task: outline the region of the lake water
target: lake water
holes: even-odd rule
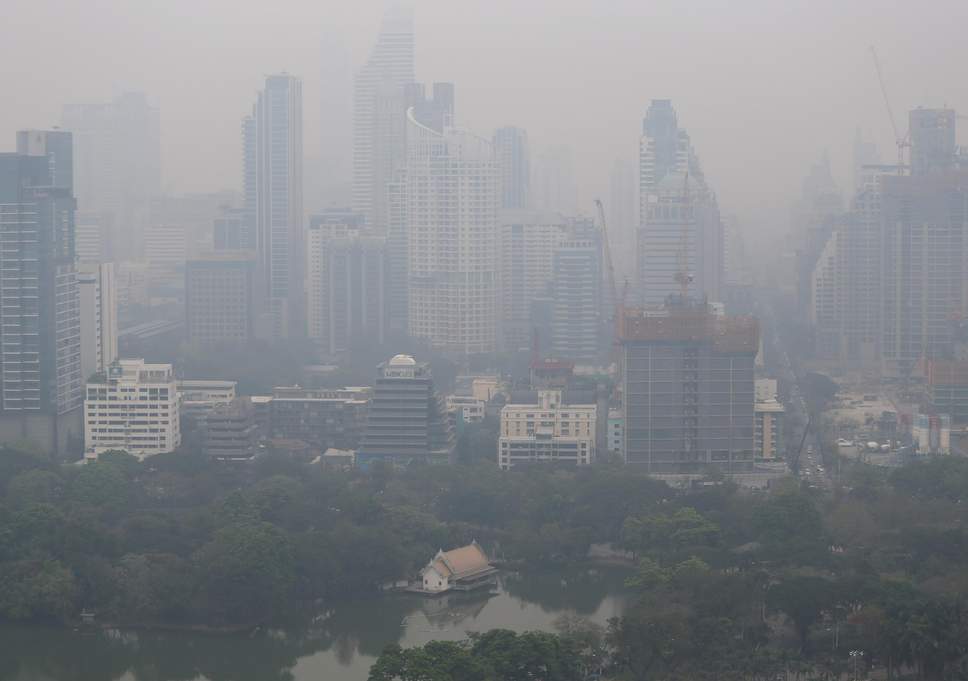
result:
[[[246,635],[207,635],[201,634],[115,631],[77,632],[68,630],[20,626],[0,626],[0,681],[365,681],[370,667],[384,646],[395,642],[406,648],[436,639],[459,640],[472,632],[501,627],[518,631],[553,630],[554,619],[564,612],[574,612],[601,624],[620,614],[630,597],[622,582],[628,571],[616,568],[595,568],[543,574],[502,574],[492,593],[451,594],[434,598],[402,594],[394,594],[344,603],[318,616],[312,624],[298,628],[261,631]]]

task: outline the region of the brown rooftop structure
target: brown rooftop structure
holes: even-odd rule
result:
[[[618,330],[621,342],[684,343],[711,343],[714,351],[724,353],[757,353],[759,339],[759,325],[755,318],[747,316],[726,316],[713,314],[703,306],[682,308],[667,307],[660,310],[651,310],[639,308],[624,308]]]

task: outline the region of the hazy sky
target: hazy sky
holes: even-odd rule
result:
[[[527,127],[534,145],[567,144],[573,148],[582,204],[607,193],[607,175],[615,157],[636,154],[640,122],[650,98],[671,98],[694,141],[725,212],[735,212],[756,228],[771,228],[774,220],[785,222],[805,168],[826,148],[846,190],[851,139],[858,125],[876,139],[886,162],[896,155],[868,46],[876,44],[899,125],[905,130],[907,108],[948,104],[968,114],[968,0],[849,0],[692,0],[688,2],[633,0],[415,0],[417,78],[456,82],[459,124],[486,135],[499,124]],[[338,54],[338,43],[345,44],[353,68],[363,60],[375,37],[383,1],[285,0],[4,0],[0,34],[0,79],[5,95],[0,111],[0,148],[12,148],[15,129],[56,125],[64,102],[105,100],[124,90],[143,90],[161,108],[165,183],[174,192],[239,186],[239,119],[249,110],[264,73],[286,70],[304,78],[306,157],[319,156],[321,107],[332,105],[322,87],[323,55]]]

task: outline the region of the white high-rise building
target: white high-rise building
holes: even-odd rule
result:
[[[304,266],[305,262],[303,212],[302,87],[298,78],[285,73],[267,76],[264,90],[259,92],[252,114],[243,120],[243,205],[246,212],[246,246],[256,250],[259,279],[266,287],[261,293],[272,321],[272,336],[279,338],[305,335],[304,306]]]
[[[81,263],[78,267],[77,277],[80,294],[81,373],[85,380],[95,373],[105,371],[107,367],[117,359],[118,354],[117,291],[114,278],[114,263],[88,264]]]
[[[531,201],[530,193],[531,173],[530,155],[527,130],[507,125],[495,131],[494,138],[495,155],[502,171],[501,209],[526,209],[530,207]]]
[[[122,450],[141,459],[157,454],[171,452],[181,444],[178,391],[171,364],[146,364],[143,359],[121,359],[108,366],[106,374],[87,384],[84,406],[85,434],[85,456],[92,458],[108,450]]]
[[[364,215],[367,224],[381,232],[386,231],[387,212],[386,183],[392,181],[396,166],[403,161],[404,149],[401,136],[395,142],[393,132],[404,126],[403,87],[415,80],[414,67],[414,42],[412,9],[394,5],[388,10],[383,19],[377,40],[366,62],[355,76],[353,102],[353,210]]]
[[[500,173],[490,141],[454,128],[445,128],[443,133],[421,124],[410,109],[408,113],[408,163],[404,172],[405,200],[394,204],[406,214],[401,221],[407,227],[409,332],[411,336],[428,339],[435,348],[466,353],[484,353],[495,351],[497,336],[497,244]]]

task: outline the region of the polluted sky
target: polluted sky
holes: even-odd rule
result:
[[[748,229],[780,231],[807,167],[827,149],[842,189],[849,191],[850,146],[857,127],[875,140],[886,163],[897,155],[869,50],[876,44],[899,127],[904,131],[909,107],[950,105],[968,114],[967,45],[968,1],[936,0],[924,3],[896,0],[695,0],[687,3],[664,0],[415,0],[416,70],[419,81],[448,80],[457,84],[457,123],[488,137],[495,126],[511,124],[527,128],[534,147],[566,145],[572,149],[581,207],[590,214],[594,196],[607,197],[608,174],[615,158],[635,156],[642,117],[651,98],[671,98],[695,145],[725,213],[737,213]],[[11,148],[15,129],[56,125],[65,102],[105,100],[126,90],[143,90],[161,110],[165,188],[177,192],[239,187],[239,120],[248,111],[264,74],[285,70],[303,78],[306,162],[325,157],[332,139],[322,133],[323,123],[349,119],[350,74],[363,61],[374,40],[385,3],[374,0],[334,1],[170,0],[155,2],[120,0],[5,0],[0,32],[0,78],[6,94],[0,112],[0,148]],[[958,140],[968,139],[966,119]]]

